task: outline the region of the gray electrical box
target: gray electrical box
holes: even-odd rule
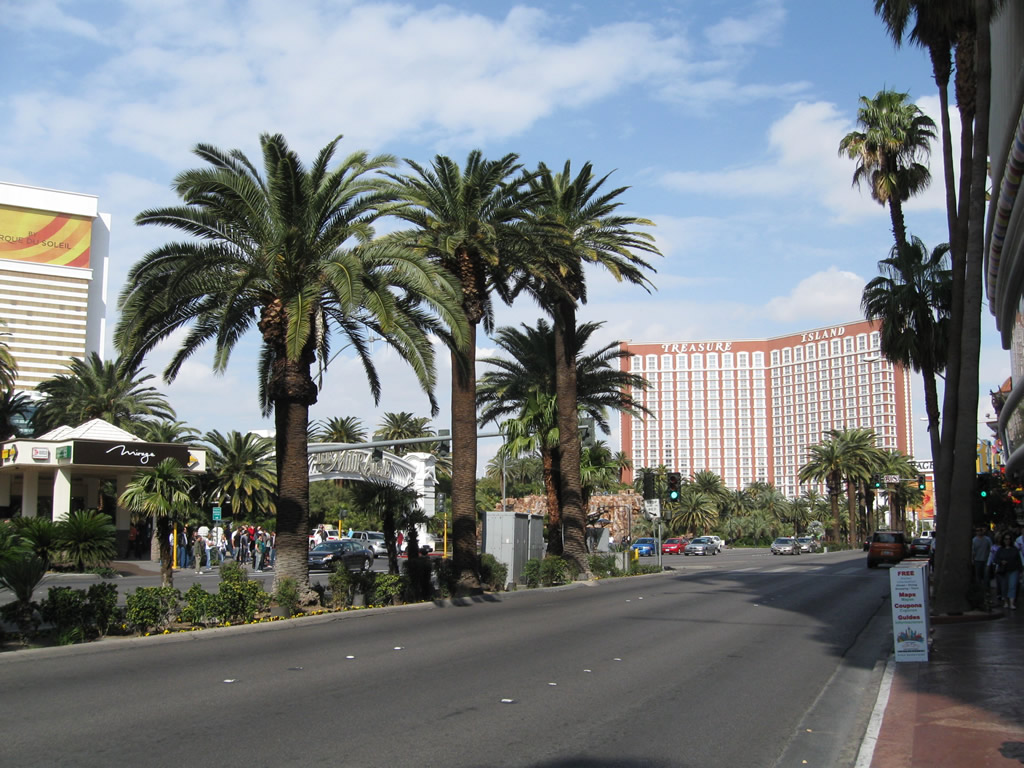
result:
[[[491,554],[508,567],[508,582],[519,583],[524,565],[528,560],[543,558],[545,551],[545,543],[543,535],[543,516],[537,514],[508,511],[486,511],[483,516],[482,543],[483,552]]]

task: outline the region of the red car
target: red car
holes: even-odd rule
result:
[[[685,547],[689,542],[686,538],[675,537],[664,540],[661,548],[662,554],[682,554]]]

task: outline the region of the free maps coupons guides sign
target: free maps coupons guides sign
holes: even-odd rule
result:
[[[928,564],[924,562],[908,563],[904,562],[893,566],[890,571],[891,600],[895,656],[896,662],[917,661],[928,661],[929,614],[928,597]]]

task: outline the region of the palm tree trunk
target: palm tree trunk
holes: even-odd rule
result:
[[[162,516],[156,519],[156,534],[159,551],[161,580],[161,587],[173,587],[173,567],[170,538],[171,532],[171,527],[168,518]]]
[[[833,477],[831,481],[827,483],[830,500],[830,505],[833,519],[832,534],[832,540],[838,545],[840,541],[840,533],[839,490],[840,479]]]
[[[956,235],[957,219],[957,203],[949,112],[948,89],[951,70],[950,50],[947,45],[928,46],[933,68],[933,75],[938,89],[940,104],[940,118],[943,164],[946,199],[948,234],[948,242],[952,243]]]
[[[576,379],[576,320],[575,305],[571,299],[561,299],[554,309],[554,320],[557,420],[559,432],[560,465],[559,469],[564,537],[564,554],[581,574],[589,574],[585,544],[585,513],[582,498],[581,461],[581,444],[579,436]]]
[[[933,459],[937,461],[941,451],[940,420],[936,378],[935,372],[929,366],[925,366],[922,371],[922,375],[924,386],[925,402],[931,452]]]
[[[848,513],[848,545],[853,546],[857,517],[857,497],[854,479],[847,479]]]
[[[548,519],[547,556],[561,556],[564,550],[561,511],[558,492],[559,474],[556,464],[560,455],[557,449],[553,448],[543,447],[541,453]]]
[[[936,611],[940,613],[960,613],[967,609],[970,578],[970,562],[964,554],[970,537],[972,492],[974,487],[976,443],[976,416],[979,390],[978,381],[979,370],[985,211],[991,82],[989,0],[975,0],[976,28],[975,72],[977,88],[968,226],[964,289],[964,312],[955,449],[950,505],[946,512],[947,523],[937,543],[944,555],[937,564],[936,581]]]
[[[316,593],[310,589],[308,570],[308,517],[309,475],[307,445],[308,405],[304,396],[275,399],[274,406],[276,434],[276,458],[278,481],[276,545],[277,551],[274,570],[274,590],[285,577],[297,582],[303,603],[316,601]],[[290,364],[289,379],[302,379],[301,364]],[[306,370],[310,388],[313,383]]]
[[[892,229],[896,244],[900,252],[907,245],[907,241],[905,221],[901,202],[895,198],[889,199],[889,209]]]
[[[453,565],[458,579],[457,594],[462,595],[475,594],[482,591],[479,579],[479,562],[477,554],[476,475],[477,453],[475,352],[477,324],[470,322],[466,354],[452,353],[452,493]]]

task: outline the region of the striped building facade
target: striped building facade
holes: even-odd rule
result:
[[[751,340],[644,343],[625,342],[620,346],[629,353],[619,361],[624,370],[644,376],[652,386],[647,392],[633,391],[633,396],[646,405],[654,417],[620,416],[622,450],[631,458],[634,469],[663,466],[688,476],[705,469],[718,474],[729,489],[740,489],[755,481],[770,482],[790,499],[801,495],[797,474],[807,459],[807,447],[821,441],[830,429],[870,428],[877,433],[880,447],[913,455],[913,422],[910,377],[905,369],[890,364],[879,355],[880,338],[876,323],[860,321],[772,338]]]
[[[0,321],[0,332],[17,364],[16,390],[30,392],[41,382],[65,371],[70,359],[96,352],[103,358],[106,315],[106,293],[109,252],[110,216],[99,212],[97,197],[0,182]]]

